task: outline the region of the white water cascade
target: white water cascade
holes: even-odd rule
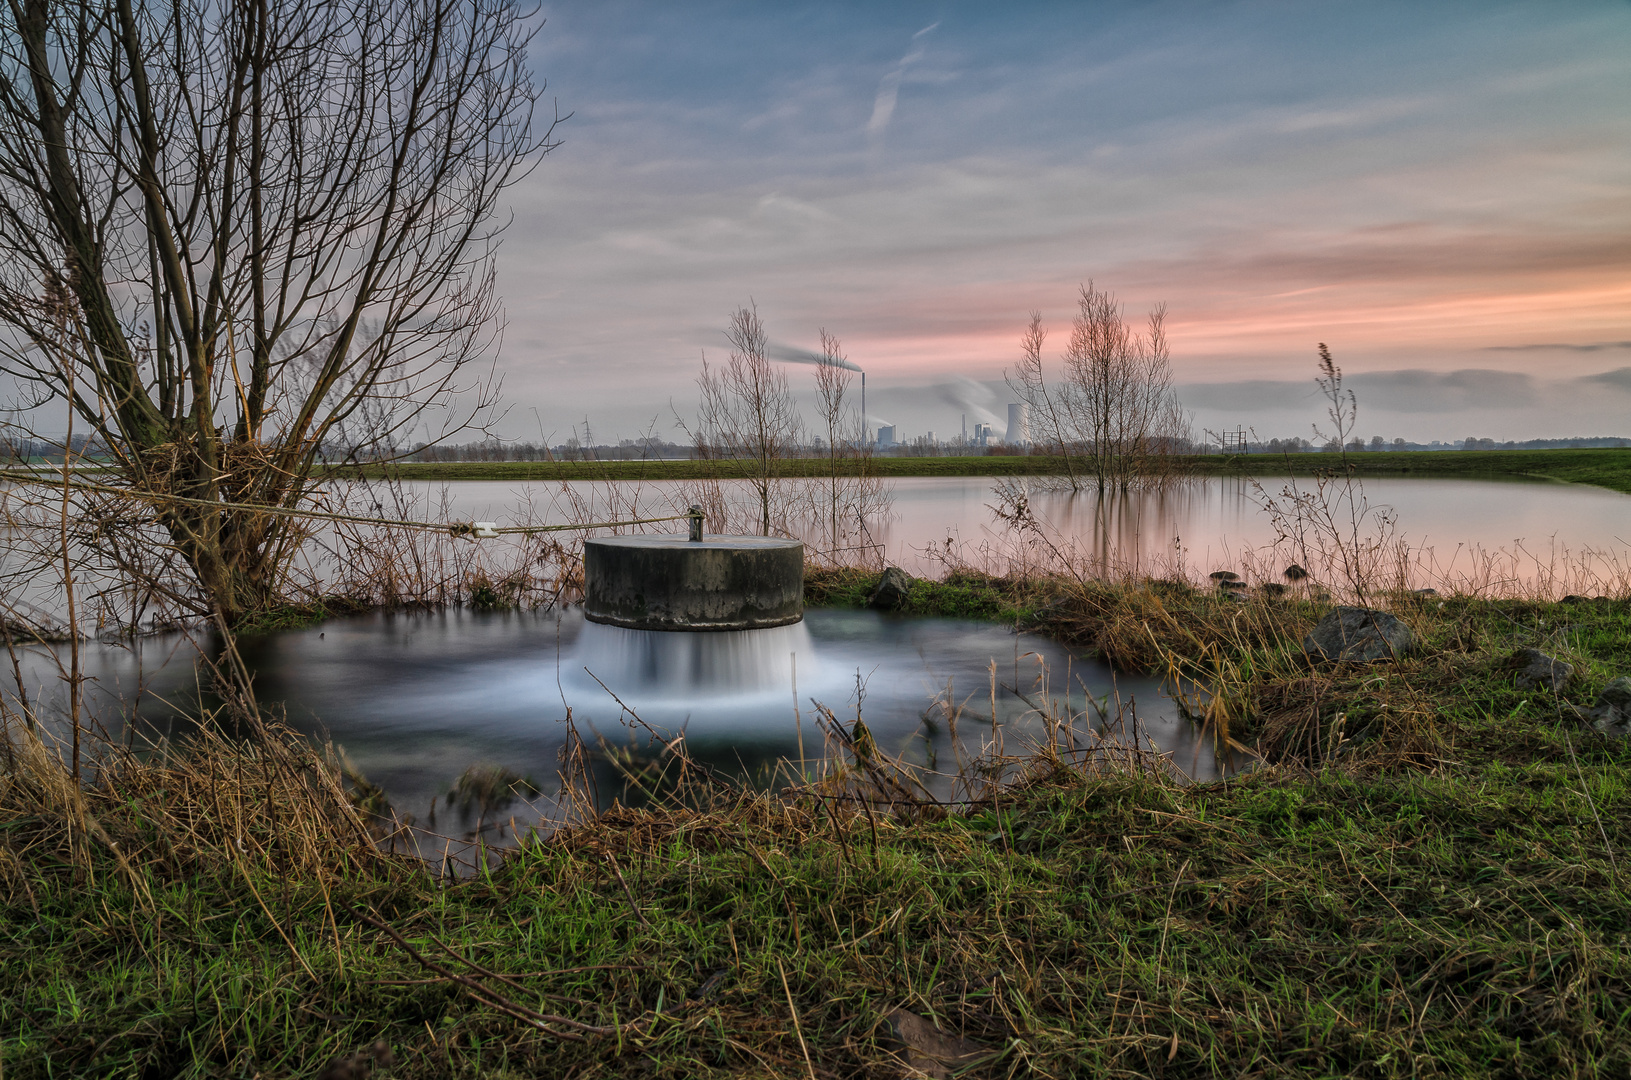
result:
[[[795,680],[802,698],[827,682],[808,629],[803,622],[767,629],[698,632],[641,630],[584,622],[572,652],[570,666],[563,664],[563,679],[602,695],[595,678],[627,705],[655,707],[668,716],[700,707],[760,705],[770,701],[786,702],[790,711]]]

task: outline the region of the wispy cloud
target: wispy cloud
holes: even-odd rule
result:
[[[1362,414],[1374,411],[1405,414],[1452,414],[1470,409],[1510,409],[1533,406],[1543,393],[1543,383],[1528,374],[1485,369],[1460,369],[1447,372],[1415,368],[1348,374],[1343,386],[1355,392]],[[1192,384],[1184,388],[1185,399],[1230,408],[1267,407],[1281,409],[1316,409],[1321,396],[1311,376],[1300,380],[1248,380],[1230,383]]]
[[[1461,439],[1470,433],[1511,439],[1628,434],[1624,419],[1631,396],[1631,366],[1577,377],[1543,378],[1528,373],[1469,368],[1445,372],[1417,368],[1351,374],[1343,384],[1357,395],[1359,428],[1366,434],[1402,435],[1414,439]],[[1325,420],[1325,402],[1311,378],[1292,380],[1249,380],[1215,383],[1189,383],[1178,387],[1182,400],[1198,411],[1197,426],[1254,425],[1264,438],[1289,432],[1304,435]]]
[[[1615,350],[1631,349],[1631,341],[1609,341],[1607,342],[1579,343],[1535,343],[1518,345],[1488,346],[1482,351],[1491,352],[1543,352],[1558,351],[1588,353]]]
[[[899,61],[880,81],[874,100],[872,113],[865,129],[870,141],[875,145],[882,143],[895,110],[901,84],[909,68],[923,57],[926,50],[923,40],[939,26],[941,22],[937,21],[916,32],[913,36],[908,50]]]
[[[1595,389],[1608,388],[1614,390],[1631,393],[1631,367],[1624,367],[1581,378],[1579,381],[1583,386]]]

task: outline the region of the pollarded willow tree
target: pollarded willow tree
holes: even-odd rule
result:
[[[79,427],[109,448],[119,478],[164,529],[196,580],[201,606],[234,621],[275,600],[300,530],[290,518],[219,505],[298,508],[310,495],[320,459],[392,441],[416,426],[442,438],[479,420],[495,403],[490,361],[502,327],[494,271],[500,194],[556,143],[532,122],[538,92],[525,63],[535,23],[507,0],[10,0],[0,15],[0,363],[40,416],[67,405]]]

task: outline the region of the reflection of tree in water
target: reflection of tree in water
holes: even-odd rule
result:
[[[1137,490],[1088,491],[1044,491],[1032,496],[1040,516],[1061,533],[1072,538],[1093,577],[1112,577],[1121,575],[1160,576],[1182,570],[1182,534],[1188,524],[1196,520],[1198,504],[1211,501],[1212,491],[1207,484],[1177,484]]]

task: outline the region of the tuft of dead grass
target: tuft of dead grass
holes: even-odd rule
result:
[[[11,903],[29,891],[27,868],[54,868],[90,885],[111,866],[134,891],[145,892],[148,876],[177,877],[225,868],[304,877],[351,873],[381,858],[370,823],[355,805],[335,754],[319,754],[297,732],[260,720],[236,739],[228,736],[212,717],[206,717],[183,747],[157,746],[138,753],[117,743],[88,743],[80,777],[74,777],[61,747],[48,741],[40,726],[8,707],[0,709],[0,751],[6,766],[0,777],[0,832],[6,837],[0,880]]]

